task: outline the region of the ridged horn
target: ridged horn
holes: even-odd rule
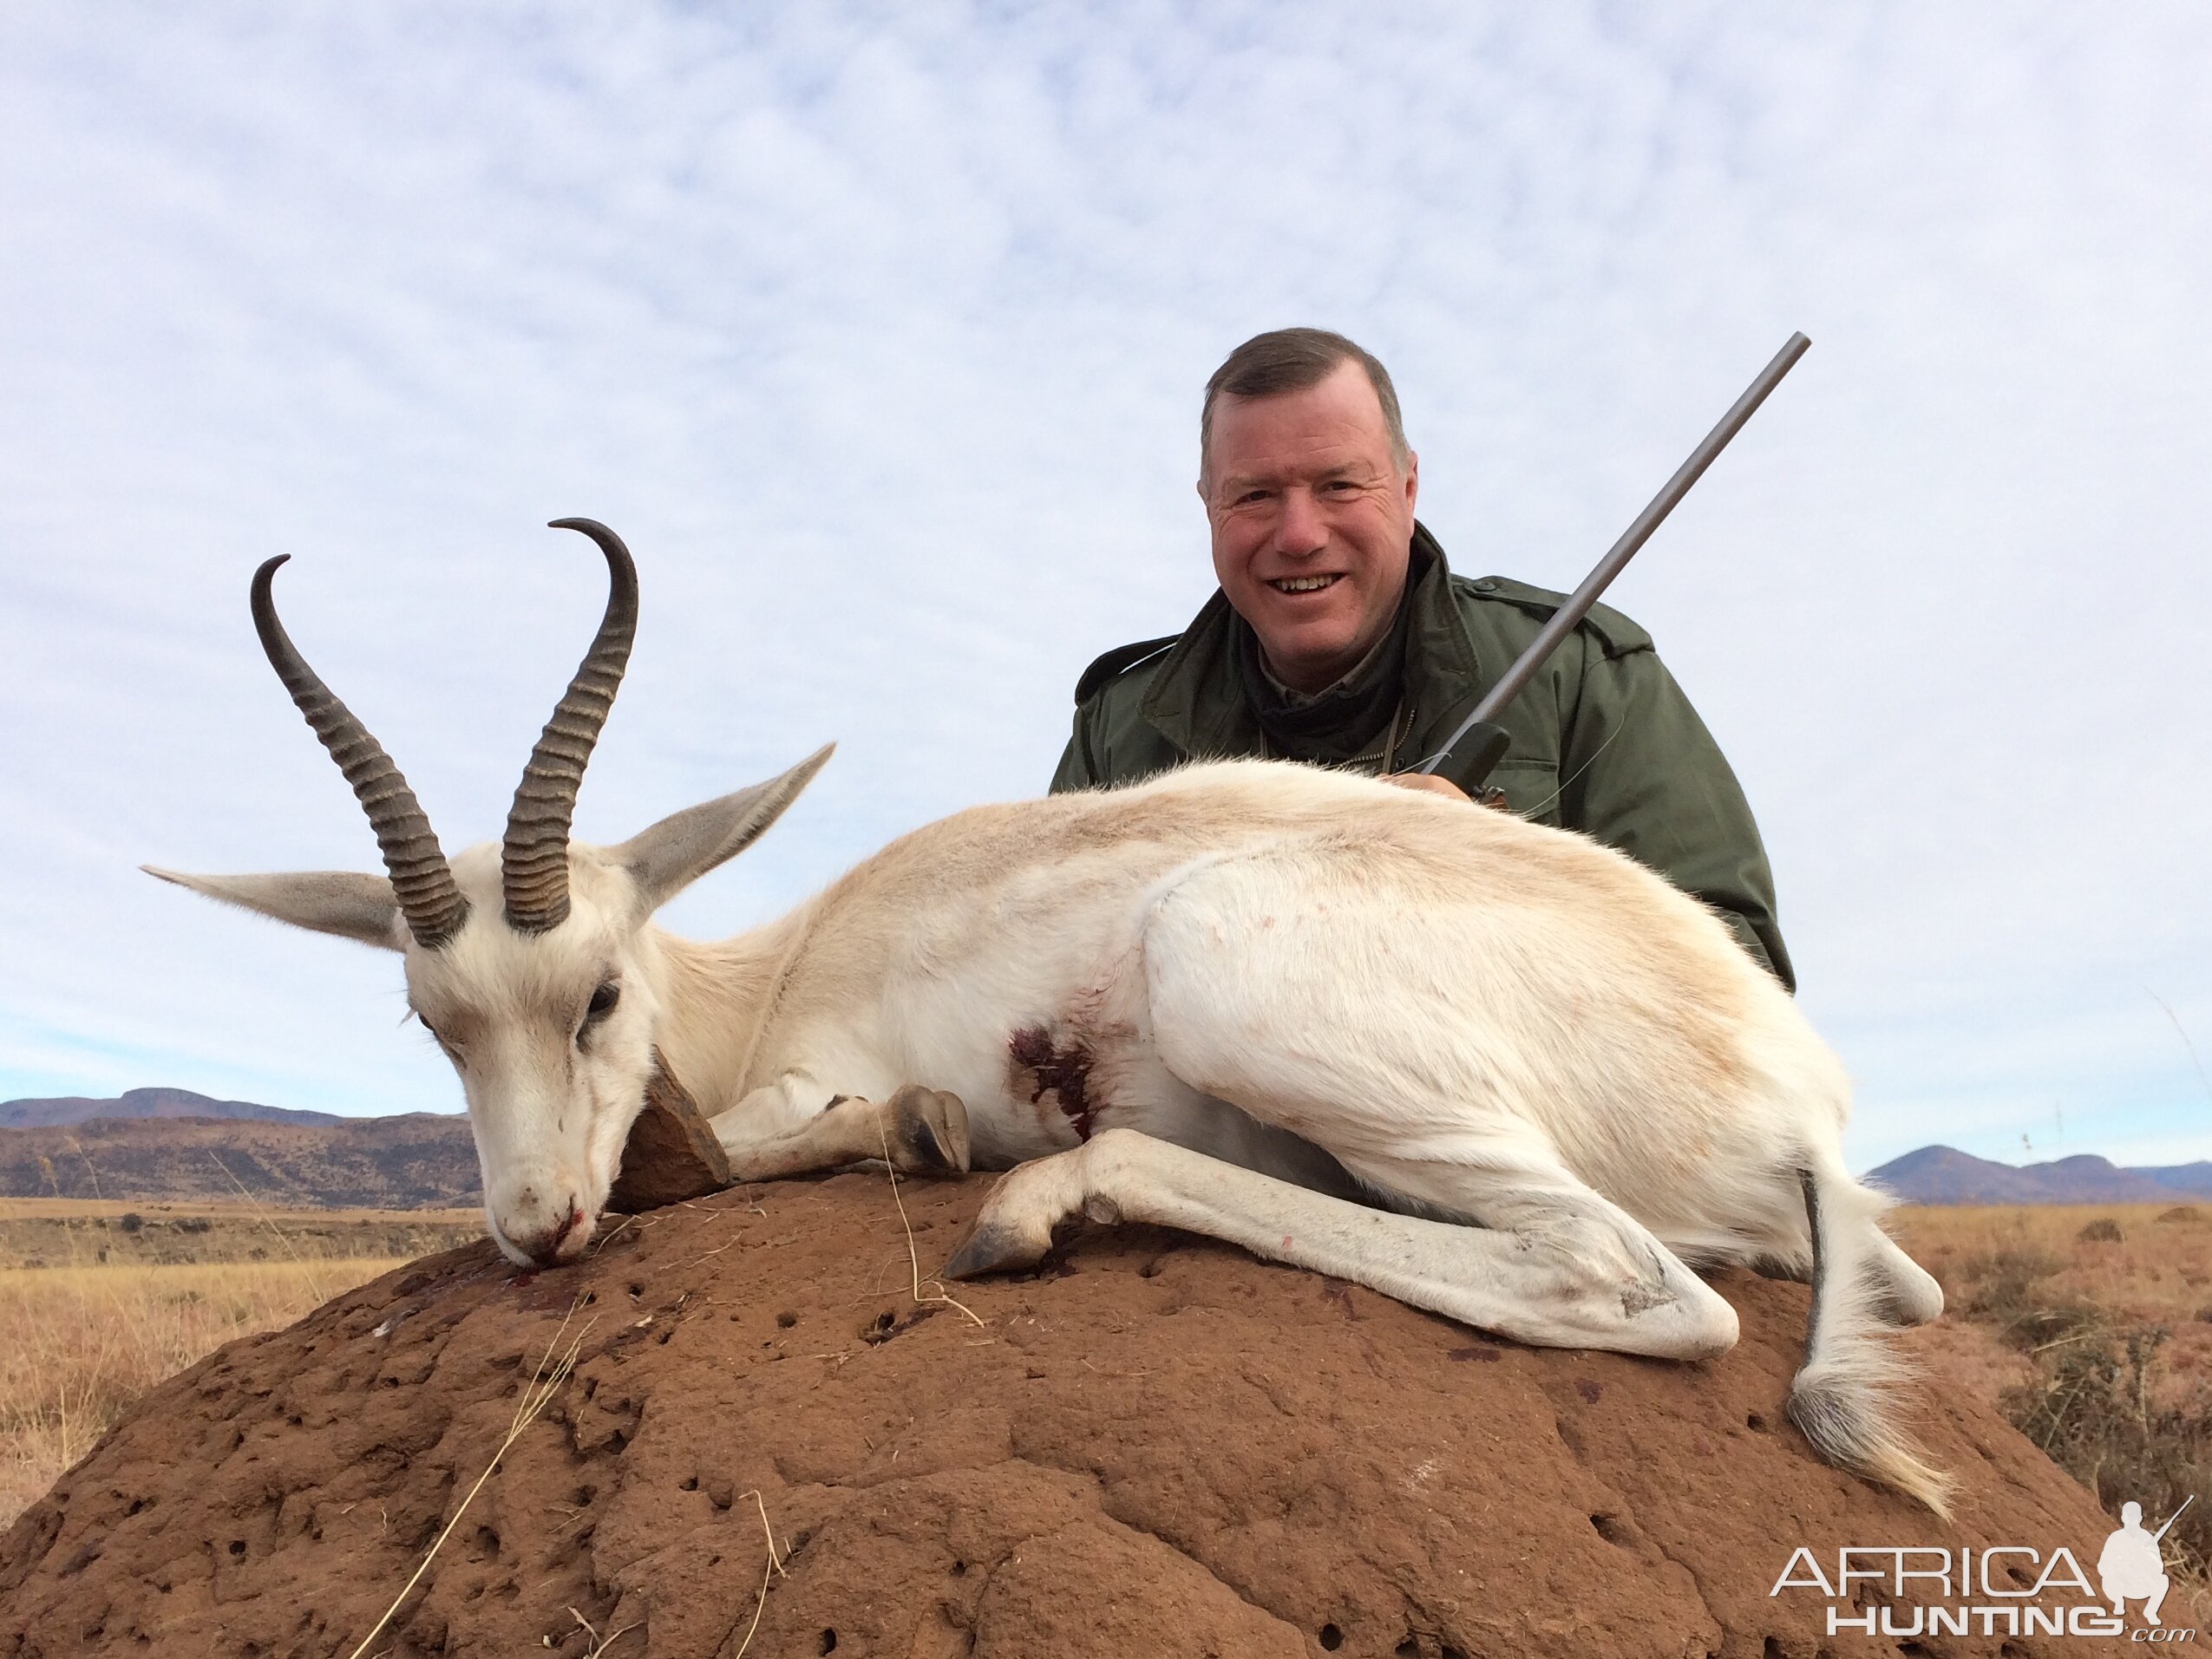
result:
[[[400,909],[416,943],[427,950],[440,949],[461,930],[469,911],[425,814],[407,782],[384,749],[300,656],[278,620],[272,595],[274,573],[291,556],[281,555],[267,560],[255,572],[251,591],[252,615],[265,655],[315,734],[338,765],[365,811],[379,844]]]
[[[610,597],[596,637],[535,746],[512,806],[502,845],[503,911],[509,924],[522,933],[543,932],[560,924],[569,913],[567,848],[574,806],[584,771],[619,687],[635,632],[638,590],[634,564],[620,538],[605,526],[585,518],[553,520],[550,527],[574,529],[590,537],[602,550],[610,569]]]

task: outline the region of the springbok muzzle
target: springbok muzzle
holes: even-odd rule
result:
[[[573,1257],[574,1250],[564,1253],[564,1245],[589,1238],[591,1225],[579,1203],[573,1196],[560,1199],[548,1209],[532,1203],[519,1214],[511,1210],[498,1216],[500,1235],[539,1268],[551,1267]]]

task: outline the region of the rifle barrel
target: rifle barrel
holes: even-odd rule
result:
[[[2195,1494],[2191,1493],[2187,1496],[2184,1502],[2154,1534],[2154,1542],[2162,1541],[2167,1532],[2179,1518],[2181,1513],[2194,1501]]]
[[[1600,597],[1811,343],[1804,334],[1796,331],[1570,597],[1436,753],[1418,770],[1432,774],[1464,735],[1479,723],[1489,722],[1526,687],[1554,651],[1587,615]]]

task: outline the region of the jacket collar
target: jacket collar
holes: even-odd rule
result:
[[[1164,657],[1139,705],[1139,715],[1181,752],[1197,760],[1254,756],[1265,751],[1258,721],[1242,694],[1234,654],[1241,622],[1218,588]],[[1412,545],[1428,555],[1428,568],[1414,584],[1404,679],[1412,716],[1397,758],[1409,766],[1424,759],[1476,702],[1486,680],[1452,592],[1450,572],[1440,545],[1417,520]]]

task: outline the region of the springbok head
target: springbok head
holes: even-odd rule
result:
[[[263,564],[252,581],[252,614],[269,661],[362,802],[382,850],[387,877],[334,872],[204,877],[147,867],[148,873],[285,922],[402,952],[410,1006],[460,1073],[480,1161],[489,1231],[502,1251],[521,1265],[574,1260],[591,1239],[656,1066],[660,936],[646,924],[659,905],[756,839],[790,804],[830,754],[828,747],[776,779],[671,815],[622,845],[599,848],[572,842],[569,827],[584,770],[617,693],[634,636],[638,585],[632,559],[618,535],[592,519],[554,520],[596,541],[610,567],[611,596],[596,637],[532,753],[500,844],[473,846],[448,861],[408,783],[381,746],[294,649],[275,612],[272,582],[284,556]]]

